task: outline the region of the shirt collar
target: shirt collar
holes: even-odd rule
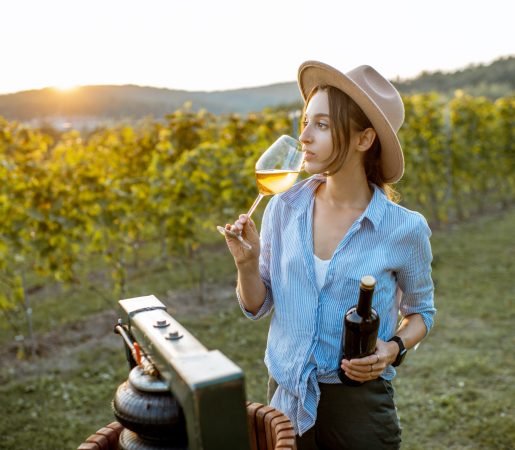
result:
[[[325,176],[321,174],[317,174],[296,184],[289,190],[284,193],[280,194],[281,199],[289,206],[302,212],[307,210],[313,198],[315,191],[322,182],[325,182]],[[383,216],[388,200],[384,191],[375,184],[371,184],[373,190],[373,194],[369,204],[358,220],[360,222],[364,219],[369,220],[376,230]]]
[[[366,218],[371,222],[375,229],[377,229],[383,217],[388,200],[384,191],[376,185],[371,183],[374,191],[371,200],[369,204],[363,213],[359,220]]]
[[[325,182],[325,176],[318,174],[320,175],[314,175],[297,183],[287,191],[281,194],[280,197],[288,206],[301,211],[305,211],[311,202],[318,186],[323,182]]]

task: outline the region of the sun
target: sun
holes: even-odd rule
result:
[[[61,84],[54,85],[54,89],[55,89],[61,92],[70,92],[75,90],[79,87],[77,84],[67,83],[59,83]]]

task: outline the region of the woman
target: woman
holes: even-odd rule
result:
[[[288,415],[297,433],[298,449],[375,449],[400,447],[400,427],[393,400],[391,381],[406,352],[421,341],[432,327],[434,312],[431,267],[430,231],[423,217],[396,204],[389,199],[394,191],[388,184],[399,181],[404,171],[403,153],[396,134],[404,119],[404,108],[400,96],[393,86],[370,66],[361,66],[345,74],[323,63],[308,61],[299,67],[298,84],[305,102],[303,129],[300,137],[305,155],[304,171],[313,176],[271,199],[264,214],[260,239],[254,223],[244,215],[226,228],[241,233],[252,245],[252,250],[245,250],[236,239],[227,233],[227,243],[238,269],[237,295],[243,311],[249,318],[260,319],[274,309],[269,332],[265,360],[270,376],[269,384],[270,404]],[[373,303],[381,321],[375,354],[361,359],[339,361],[339,356],[344,314],[357,300],[360,278],[372,274],[377,280]],[[341,384],[336,374],[340,365],[349,379],[366,382],[357,388]],[[398,326],[398,313],[404,318]]]

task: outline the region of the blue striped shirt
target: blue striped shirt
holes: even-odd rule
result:
[[[238,294],[240,305],[247,317],[256,320],[273,311],[264,361],[270,374],[279,384],[270,405],[286,414],[291,420],[297,434],[301,435],[314,425],[320,393],[318,383],[340,383],[337,377],[344,313],[357,302],[360,280],[363,275],[373,275],[377,282],[372,304],[380,316],[379,338],[386,341],[396,332],[399,315],[421,314],[428,332],[432,326],[435,310],[433,302],[433,285],[431,277],[431,263],[432,257],[429,239],[431,232],[423,216],[389,201],[383,191],[376,185],[369,205],[360,217],[355,221],[337,247],[330,261],[322,290],[317,290],[313,248],[313,208],[316,188],[326,179],[321,175],[316,175],[297,184],[288,191],[272,198],[264,213],[261,231],[260,275],[266,287],[265,301],[255,316],[246,311]],[[390,365],[381,376],[389,380],[395,376],[395,369]]]

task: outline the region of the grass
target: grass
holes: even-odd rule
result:
[[[515,210],[499,215],[486,217],[448,229],[436,231],[432,239],[437,313],[435,327],[416,351],[411,351],[394,382],[397,404],[403,428],[403,449],[510,449],[515,441],[515,423],[513,406],[515,362],[512,356],[515,341],[513,332],[515,289],[513,281],[515,270],[514,253]],[[72,449],[97,429],[113,420],[110,403],[117,386],[126,379],[128,372],[119,338],[113,335],[101,339],[92,346],[85,342],[71,348],[60,349],[61,354],[31,362],[6,364],[5,360],[0,363],[0,401],[4,412],[0,425],[0,449]],[[266,371],[262,363],[268,321],[252,322],[243,317],[236,306],[196,317],[175,317],[211,348],[217,348],[242,367],[246,375],[246,390],[248,399],[265,403]],[[93,295],[63,293],[39,300],[35,312],[42,316],[36,320],[38,331],[52,329],[45,318],[54,317],[54,327],[72,323],[107,307]],[[167,273],[157,273],[140,279],[129,286],[131,297],[154,291],[158,297],[169,289],[179,287],[185,278],[184,273],[172,281]],[[208,265],[208,277],[232,283],[233,277],[230,258],[216,252]],[[6,343],[5,331],[1,338]]]
[[[88,285],[61,285],[54,283],[44,284],[44,279],[33,277],[29,284],[43,287],[35,294],[29,296],[33,312],[33,327],[40,334],[53,330],[57,327],[80,321],[93,314],[108,310],[117,311],[117,299],[111,294],[113,287],[108,275],[111,269],[100,259],[91,264],[98,269],[94,274],[84,275],[82,279],[88,279]],[[140,264],[139,269],[129,268],[129,276],[123,298],[136,297],[152,293],[159,298],[165,298],[169,291],[177,289],[198,289],[198,265],[191,261],[174,260],[168,263]],[[232,259],[218,246],[208,247],[204,258],[204,276],[206,280],[213,281],[220,278],[222,282],[229,283],[234,277]],[[11,328],[0,315],[0,344],[8,342],[14,338],[12,326]],[[14,321],[18,331],[24,333],[26,329],[25,316],[18,313]],[[153,252],[158,253],[160,249],[150,245],[144,249],[143,259]]]
[[[435,325],[427,339],[400,369],[395,385],[398,389],[398,409],[404,429],[405,448],[416,449],[445,448],[468,449],[511,449],[515,440],[515,426],[513,405],[515,362],[511,356],[515,341],[513,331],[515,288],[513,277],[515,272],[513,231],[515,227],[515,215],[512,211],[503,215],[483,219],[434,234],[433,243],[437,315]]]

